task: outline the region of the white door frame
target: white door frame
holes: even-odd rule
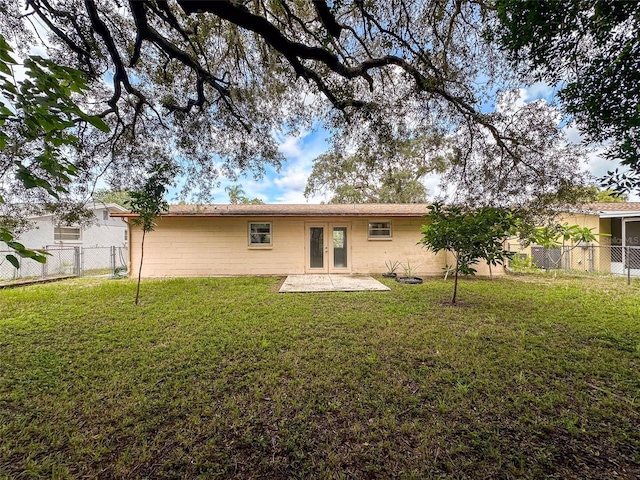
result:
[[[318,274],[329,273],[333,274],[338,273],[351,273],[351,224],[348,222],[334,222],[320,221],[318,222],[305,222],[305,272]],[[334,267],[333,230],[336,226],[346,228],[346,267]],[[311,229],[312,227],[323,228],[323,243],[322,247],[323,259],[323,267],[311,267]]]

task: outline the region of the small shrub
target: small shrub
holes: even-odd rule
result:
[[[401,265],[404,273],[403,277],[407,278],[411,278],[415,277],[416,272],[419,265],[411,265],[409,261],[407,261],[407,263]]]
[[[387,273],[392,274],[396,273],[396,271],[400,265],[400,261],[395,261],[387,260],[389,261],[385,261],[385,265],[387,268]]]
[[[516,255],[510,259],[509,263],[509,267],[513,270],[519,272],[536,272],[538,269],[533,260],[529,255],[523,254],[521,255]]]

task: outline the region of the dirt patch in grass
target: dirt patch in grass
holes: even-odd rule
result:
[[[287,277],[277,277],[277,282],[272,285],[269,290],[270,292],[274,293],[278,293],[280,289],[284,283]]]

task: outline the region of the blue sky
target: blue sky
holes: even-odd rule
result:
[[[284,203],[288,204],[303,203],[318,203],[328,200],[329,196],[304,197],[304,189],[315,158],[329,149],[328,132],[320,129],[306,131],[295,137],[284,137],[279,139],[280,149],[286,159],[279,172],[270,167],[263,179],[256,180],[242,175],[236,183],[227,179],[222,179],[221,186],[212,192],[216,203],[228,203],[228,196],[224,189],[229,185],[241,184],[246,196],[250,198],[259,198],[266,203]],[[540,82],[521,89],[521,101],[529,102],[544,98],[547,102],[552,102],[557,89]],[[593,152],[588,155],[586,168],[596,177],[603,175],[614,166],[597,155],[604,148],[595,148]],[[440,193],[438,175],[430,175],[424,180],[430,199]],[[566,134],[570,141],[577,143],[581,141],[580,134],[575,127],[565,127]]]
[[[236,183],[223,178],[220,188],[213,192],[215,203],[228,203],[228,196],[224,189],[228,185],[240,183],[248,198],[259,198],[266,203],[285,203],[289,204],[302,203],[318,203],[329,198],[322,197],[304,198],[304,191],[308,177],[311,172],[314,159],[329,149],[328,132],[320,128],[315,129],[301,132],[299,136],[288,136],[279,138],[279,148],[286,160],[279,171],[271,167],[267,168],[266,174],[262,179],[256,180],[251,177],[241,176]]]

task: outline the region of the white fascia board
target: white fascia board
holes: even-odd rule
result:
[[[617,211],[615,212],[601,212],[599,215],[600,218],[619,218],[636,217],[640,217],[640,211],[628,211],[620,212],[622,211]]]

